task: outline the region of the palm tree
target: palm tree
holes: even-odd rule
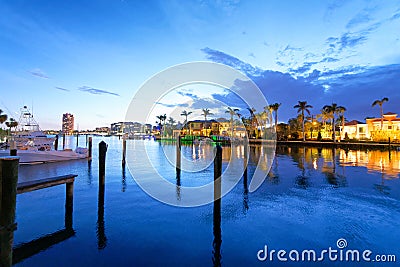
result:
[[[174,124],[176,123],[176,120],[174,118],[170,117],[169,116],[168,122],[171,127],[175,125]]]
[[[166,118],[167,118],[166,114],[162,115],[156,116],[159,121],[159,123],[158,123],[160,127],[160,135],[162,136],[163,131],[162,131],[165,125]]]
[[[185,121],[184,124],[186,124],[186,129],[188,127],[187,122],[188,122],[187,119],[190,114],[192,114],[191,110],[190,112],[188,112],[185,110],[183,110],[180,115],[185,117]]]
[[[275,103],[268,106],[272,109],[272,111],[276,112],[275,113],[275,132],[277,128],[278,116],[278,110],[281,105],[281,103]]]
[[[233,109],[230,107],[228,107],[226,111],[225,112],[225,113],[229,113],[229,114],[231,118],[230,117],[231,131],[231,137],[233,137],[233,118],[236,114],[240,119],[240,114],[236,113],[240,110],[236,108],[234,109]]]
[[[2,124],[7,120],[8,116],[5,114],[3,114],[3,112],[0,108],[0,124]]]
[[[207,108],[203,108],[202,110],[204,117],[205,120],[204,125],[205,130],[207,131],[207,116],[209,115],[213,115],[213,113],[211,113],[211,111]]]
[[[342,128],[340,130],[340,136],[342,140],[342,130],[344,130],[344,126],[345,122],[344,112],[346,111],[346,108],[342,106],[338,107],[338,113],[340,122],[341,120]]]
[[[18,126],[18,122],[16,121],[12,118],[10,118],[10,119],[7,123],[6,121],[6,126],[10,128],[10,133],[11,135],[11,130],[13,127],[17,127]]]
[[[378,105],[380,106],[381,122],[381,131],[383,128],[383,106],[382,108],[383,103],[388,101],[390,100],[386,97],[385,97],[380,100],[376,100],[372,103],[372,107],[376,106],[374,105]]]
[[[294,106],[295,109],[299,109],[296,111],[299,113],[301,113],[302,125],[303,141],[305,141],[305,134],[304,119],[305,119],[304,115],[304,111],[306,111],[309,116],[310,114],[310,113],[309,109],[314,107],[308,104],[307,105],[307,101],[298,101],[298,104]]]
[[[326,105],[322,108],[325,112],[330,114],[332,123],[333,133],[333,138],[334,144],[336,141],[336,134],[335,119],[335,115],[337,115],[344,112],[347,109],[343,108],[345,107],[339,106],[335,103],[332,103],[332,105]]]

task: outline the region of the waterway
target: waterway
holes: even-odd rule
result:
[[[48,242],[55,244],[19,262],[17,266],[246,266],[362,266],[357,262],[331,261],[326,256],[323,262],[281,262],[275,257],[271,263],[269,257],[264,263],[258,260],[257,253],[267,245],[269,250],[299,250],[312,249],[319,252],[330,247],[337,249],[337,240],[343,238],[347,243],[346,249],[372,250],[371,258],[378,254],[396,254],[399,261],[400,223],[400,152],[359,151],[332,149],[278,147],[269,172],[260,188],[250,194],[248,186],[261,156],[265,158],[260,162],[268,162],[267,157],[260,146],[251,145],[249,152],[249,163],[246,175],[242,176],[243,168],[237,168],[240,175],[237,185],[220,200],[220,206],[213,203],[191,208],[182,208],[165,204],[146,194],[137,184],[134,177],[152,179],[148,171],[140,166],[140,158],[134,150],[139,146],[138,141],[128,140],[128,161],[135,157],[124,169],[121,165],[122,141],[115,137],[93,137],[94,151],[93,160],[90,164],[84,160],[19,167],[19,182],[67,174],[77,174],[74,190],[73,236],[62,241],[52,238],[52,234],[64,229],[65,186],[53,187],[17,196],[17,217],[18,229],[15,233],[14,244],[18,246],[49,235]],[[178,202],[187,196],[182,186],[196,187],[213,181],[213,166],[206,161],[213,148],[199,149],[192,146],[183,146],[183,156],[197,160],[205,159],[204,169],[197,172],[182,172],[179,183],[172,196]],[[163,155],[165,151],[175,151],[174,144],[162,145],[158,142],[149,140],[145,143],[155,167],[172,184],[177,183],[175,166]],[[99,197],[97,145],[102,139],[108,144],[104,204]],[[233,160],[243,161],[243,147],[235,147],[233,155],[229,147],[223,147],[223,167]],[[222,180],[223,184],[233,179],[225,174]],[[81,137],[79,146],[85,146],[85,140]],[[395,266],[395,263],[386,263],[378,266]],[[67,144],[73,146],[75,140],[71,139]]]

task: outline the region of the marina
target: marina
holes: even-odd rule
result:
[[[161,265],[165,266],[190,265],[194,262],[200,266],[223,265],[248,266],[258,264],[257,253],[265,244],[274,248],[300,249],[333,247],[339,238],[345,238],[351,248],[368,249],[377,252],[395,253],[398,240],[392,233],[399,228],[400,205],[399,176],[400,156],[397,151],[389,152],[346,151],[338,149],[278,146],[272,167],[261,187],[253,193],[249,193],[248,185],[262,152],[262,146],[251,145],[248,152],[249,162],[247,170],[234,188],[217,203],[184,209],[166,205],[148,196],[135,182],[134,176],[148,177],[148,172],[141,167],[142,156],[134,153],[143,141],[127,140],[127,166],[121,166],[123,142],[116,137],[94,137],[93,162],[83,160],[19,167],[19,182],[25,182],[45,177],[64,175],[68,173],[76,174],[74,189],[73,237],[54,244],[19,262],[16,266],[27,266],[114,265],[118,266],[135,265]],[[17,248],[33,239],[38,239],[63,229],[63,225],[65,193],[63,187],[53,187],[17,196],[16,220],[18,227],[14,236],[14,243]],[[144,141],[148,149],[148,156],[158,162],[157,169],[163,171],[169,181],[177,186],[172,196],[178,200],[187,197],[185,189],[178,186],[175,166],[163,156],[164,150],[174,150],[175,146],[153,141]],[[183,186],[195,186],[213,182],[212,165],[199,173],[181,172],[179,184]],[[101,188],[97,145],[103,139],[108,146],[106,159],[103,194],[99,194]],[[243,147],[235,147],[236,160],[231,158],[230,147],[222,147],[222,170],[226,169],[229,160],[243,161]],[[182,145],[182,156],[194,159],[202,157],[202,150]],[[231,179],[223,175],[222,187]],[[309,266],[309,263],[297,263],[301,266]]]

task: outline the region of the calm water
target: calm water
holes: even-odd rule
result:
[[[340,238],[346,238],[349,249],[370,250],[375,254],[396,254],[399,261],[400,223],[400,152],[350,151],[310,148],[278,148],[271,170],[262,186],[255,193],[248,193],[247,187],[262,149],[256,145],[251,147],[247,182],[243,177],[232,191],[222,198],[220,210],[214,203],[194,208],[177,208],[158,202],[143,192],[135,182],[128,168],[124,171],[121,166],[121,142],[116,138],[95,138],[93,144],[95,145],[93,162],[89,166],[86,160],[20,167],[20,181],[72,173],[79,175],[75,181],[73,226],[75,235],[18,263],[17,266],[211,266],[221,264],[225,266],[292,266],[315,266],[319,265],[342,266],[360,266],[360,264],[340,262],[302,263],[258,262],[256,253],[266,245],[271,249],[299,250],[310,249],[320,251],[329,247],[336,248],[336,241]],[[47,235],[56,242],[57,231],[64,229],[65,186],[58,186],[17,196],[17,217],[18,229],[15,233],[14,245],[18,246]],[[102,139],[108,143],[106,170],[106,184],[104,205],[98,202],[98,173],[97,144]],[[156,142],[147,141],[152,157],[157,158],[157,168],[165,174],[172,183],[176,182],[175,169],[162,155],[163,147]],[[199,173],[182,173],[180,184],[187,186],[196,186],[212,181],[213,165]],[[200,159],[204,151],[183,147],[185,156]],[[138,176],[147,174],[139,165],[131,173]],[[178,187],[174,195],[177,199],[185,197],[185,192]],[[137,143],[128,140],[128,152],[132,153]],[[229,148],[224,148],[224,167],[229,159]],[[236,155],[239,160],[242,156],[242,148],[237,148]],[[392,262],[378,266],[396,266]],[[79,144],[84,145],[86,141],[82,137]],[[165,150],[175,148],[166,146]],[[224,177],[223,183],[230,178]]]

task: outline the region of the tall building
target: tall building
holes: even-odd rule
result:
[[[74,117],[73,115],[69,113],[65,113],[64,115],[63,113],[62,124],[62,130],[63,134],[70,135],[72,135],[74,130]]]

